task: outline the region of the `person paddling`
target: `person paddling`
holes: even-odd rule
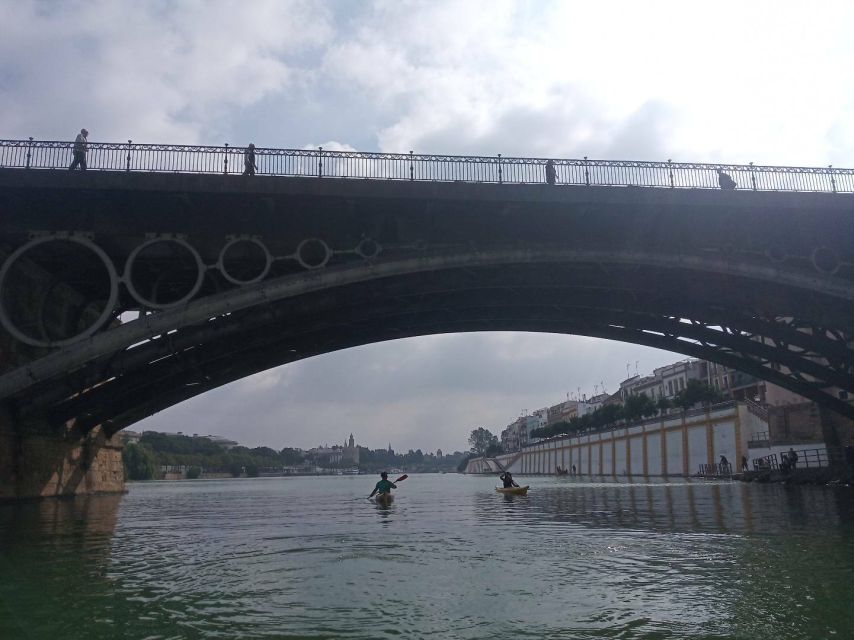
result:
[[[519,485],[513,480],[512,475],[508,470],[498,477],[502,480],[504,488],[519,487]]]
[[[368,497],[368,499],[372,498],[375,494],[379,493],[381,495],[386,494],[390,495],[393,488],[397,488],[396,484],[389,481],[387,472],[381,472],[381,480],[376,485],[374,489]]]

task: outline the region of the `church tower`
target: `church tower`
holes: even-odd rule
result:
[[[351,433],[348,440],[345,441],[343,458],[350,461],[354,464],[358,465],[360,461],[359,448],[356,446],[353,434]]]

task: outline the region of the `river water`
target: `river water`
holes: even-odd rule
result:
[[[793,487],[731,483],[593,481],[570,478],[517,478],[532,486],[527,497],[505,497],[494,492],[495,478],[449,475],[416,475],[399,484],[396,501],[387,509],[366,500],[376,478],[366,476],[137,483],[124,495],[0,506],[0,638],[48,639],[145,638],[404,638],[568,638],[854,638],[854,488]]]

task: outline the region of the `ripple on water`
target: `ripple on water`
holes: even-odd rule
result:
[[[123,498],[65,502],[63,507],[0,507],[0,637],[127,638],[659,638],[777,638],[782,628],[787,638],[843,636],[854,624],[850,605],[854,567],[854,499],[840,490],[763,487],[736,484],[591,482],[574,479],[528,478],[532,491],[526,497],[495,494],[492,477],[413,476],[399,487],[397,500],[387,509],[365,500],[373,478],[301,478],[138,484]]]

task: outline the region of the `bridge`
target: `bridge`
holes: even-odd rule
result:
[[[436,333],[503,330],[571,333],[652,346],[724,364],[774,382],[852,419],[854,413],[854,204],[854,169],[554,159],[557,185],[545,184],[546,159],[365,153],[322,150],[257,149],[258,175],[242,176],[243,148],[90,143],[87,171],[69,171],[71,143],[0,140],[0,483],[22,483],[29,439],[95,442],[93,452],[117,431],[174,404],[265,369],[331,351],[385,340]],[[718,170],[734,177],[735,190],[718,189]]]

